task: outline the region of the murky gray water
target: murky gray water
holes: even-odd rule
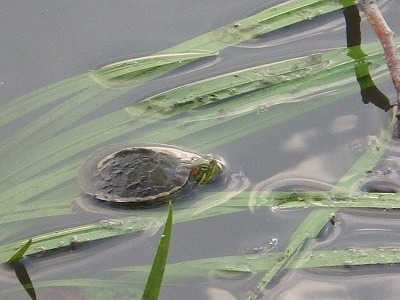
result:
[[[9,102],[18,97],[50,84],[88,71],[118,60],[152,54],[284,1],[269,1],[265,4],[255,0],[245,1],[232,0],[202,1],[151,1],[87,1],[83,3],[59,1],[38,1],[31,3],[16,1],[0,5],[0,56],[0,93],[2,102]],[[248,177],[249,189],[260,193],[265,190],[296,185],[313,189],[326,189],[337,182],[361,155],[370,135],[377,135],[386,125],[389,115],[371,104],[364,106],[356,87],[353,94],[343,96],[344,100],[323,106],[311,112],[209,150],[225,159],[231,172]],[[264,252],[276,241],[273,251],[282,251],[294,230],[309,213],[310,209],[273,210],[254,208],[247,211],[175,224],[168,263],[175,263],[183,261],[243,254],[252,249]],[[221,51],[218,62],[182,76],[173,76],[155,80],[101,108],[97,112],[101,114],[117,110],[151,95],[191,82],[239,69],[317,52],[322,49],[345,47],[345,27],[342,14],[338,12],[298,26],[286,28],[275,33]],[[121,274],[111,270],[132,265],[143,265],[151,263],[161,232],[149,230],[141,233],[91,243],[71,252],[27,260],[27,267],[34,285],[38,290],[38,299],[61,299],[60,293],[76,295],[74,299],[84,299],[79,288],[55,292],[40,288],[40,281],[70,279],[110,279]],[[332,268],[286,271],[279,273],[266,294],[268,299],[397,299],[399,274],[397,266],[374,266],[358,268]],[[387,247],[399,245],[398,227],[400,223],[396,212],[374,213],[367,211],[347,210],[339,212],[337,226],[315,245],[316,249],[344,249],[354,247]],[[206,277],[196,277],[165,280],[160,299],[244,299],[263,276],[250,271],[247,276],[236,276],[214,273]],[[33,220],[24,235],[11,236],[6,242],[45,232],[141,212],[119,211],[86,199],[73,203],[76,214],[70,217],[47,218],[42,221]],[[13,273],[3,268],[0,283],[0,299],[27,299],[26,293],[18,284]],[[384,14],[393,30],[400,33],[398,18],[400,9],[396,1],[383,1]],[[14,123],[0,131],[0,138],[4,138],[20,127],[41,116],[40,110],[19,123]],[[388,77],[378,86],[389,98],[394,99],[393,89]],[[375,37],[365,20],[362,24],[363,42],[375,41]],[[177,145],[191,148],[193,137],[175,139]],[[115,299],[129,299],[128,295],[116,294]],[[79,190],[77,182],[72,182],[73,189]],[[117,142],[125,142],[122,135]],[[235,129],[228,126],[224,132]]]

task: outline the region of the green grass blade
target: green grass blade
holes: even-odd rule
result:
[[[165,273],[166,278],[174,280],[184,279],[190,277],[209,276],[210,273],[228,278],[235,275],[240,275],[253,274],[261,272],[267,272],[284,253],[280,252],[263,252],[265,253],[246,254],[234,256],[215,257],[197,260],[186,261],[170,264]],[[313,268],[346,267],[350,266],[383,265],[400,264],[400,248],[396,247],[384,247],[382,248],[353,248],[341,250],[324,250],[314,251],[310,256],[303,252],[298,253],[296,259],[297,263],[288,263],[282,269],[293,269],[300,268],[304,269]],[[128,273],[122,278],[128,281],[132,273],[141,273],[144,277],[148,272],[149,266],[129,266],[127,267],[113,269],[113,271],[124,272]]]
[[[17,98],[10,102],[2,105],[0,103],[0,126],[2,126],[18,119],[29,113],[42,108],[65,97],[72,95],[86,89],[89,86],[93,84],[93,81],[88,82],[87,78],[87,74],[83,74],[63,80]]]
[[[300,262],[297,257],[300,251],[308,253],[310,252],[304,251],[310,248],[310,243],[319,233],[321,229],[328,221],[334,209],[326,209],[322,210],[313,210],[295,231],[290,239],[286,248],[274,262],[270,269],[269,268],[258,284],[256,288],[248,298],[254,300],[263,295],[263,292],[268,284],[276,275],[280,271],[290,264],[299,266]]]
[[[212,274],[221,278],[239,278],[261,272],[265,272],[269,270],[277,259],[283,255],[283,253],[275,252],[265,252],[252,254],[246,253],[235,256],[216,257],[169,264],[164,274],[165,278],[164,282],[171,283],[178,280],[185,279],[189,277],[207,277]],[[310,256],[301,251],[296,258],[297,263],[293,264],[289,263],[282,268],[287,269],[303,268],[301,269],[357,266],[380,265],[388,265],[400,263],[400,248],[394,247],[386,247],[384,248],[353,248],[341,250],[325,250],[314,251]],[[46,281],[36,283],[36,288],[66,286],[84,287],[87,294],[95,296],[100,294],[93,292],[91,288],[110,290],[118,288],[119,291],[124,290],[127,295],[136,294],[137,298],[142,285],[148,275],[151,266],[130,266],[111,270],[119,273],[123,272],[126,274],[114,279],[109,279],[106,281],[95,279],[73,279]],[[9,292],[15,288],[5,290]]]
[[[56,249],[69,248],[67,247],[78,245],[90,241],[99,240],[114,236],[145,231],[151,229],[156,229],[160,227],[161,222],[155,218],[145,217],[129,217],[127,218],[114,220],[113,218],[109,220],[105,219],[98,222],[51,232],[36,236],[32,238],[32,247],[26,250],[26,255],[31,255],[31,254],[51,252]],[[16,241],[0,246],[0,261],[6,261],[14,253],[16,248],[21,244],[21,241]]]
[[[32,243],[32,239],[29,239],[26,243],[22,245],[20,249],[10,258],[7,261],[8,264],[12,264],[18,261],[23,258],[23,257],[25,253],[31,245]]]
[[[341,194],[334,194],[330,191],[324,192],[307,191],[299,192],[283,192],[278,191],[274,192],[271,192],[268,196],[255,198],[253,199],[255,207],[273,207],[277,209],[299,208],[310,207],[320,208],[324,207],[333,208],[365,208],[388,209],[396,209],[400,208],[400,200],[397,193],[370,193],[366,192],[352,193],[351,195]],[[243,201],[238,197],[225,205],[244,205]],[[244,194],[243,197],[247,197]]]
[[[301,81],[302,78],[310,78],[311,76],[324,71],[331,62],[328,57],[334,53],[328,53],[326,57],[321,55],[302,57],[290,60],[258,66],[233,72],[186,85],[180,87],[151,97],[144,100],[133,106],[127,108],[128,112],[136,117],[154,116],[155,115],[163,118],[212,104],[225,101],[231,98],[238,98],[248,93],[272,88],[286,82],[293,81]],[[267,97],[265,105],[275,105],[290,102],[284,98],[279,100],[274,98],[269,99]],[[247,110],[255,109],[250,102],[248,106]],[[335,56],[343,54],[343,50],[338,50]]]
[[[110,64],[93,71],[89,73],[92,78],[101,85],[105,87],[114,88],[125,87],[134,85],[136,86],[147,81],[155,78],[187,63],[203,58],[214,56],[217,54],[216,53],[204,52],[196,52],[192,53],[183,53],[161,54],[126,60]]]
[[[214,52],[225,48],[277,30],[295,24],[305,21],[309,21],[319,16],[336,11],[344,7],[352,5],[358,1],[351,0],[343,1],[319,0],[290,0],[279,5],[268,8],[258,13],[246,18],[224,26],[201,36],[178,45],[167,50],[166,52],[187,51],[201,49]]]
[[[169,202],[168,209],[168,215],[167,219],[154,260],[152,266],[145,289],[143,294],[142,299],[147,300],[157,300],[159,295],[164,274],[164,272],[168,255],[170,242],[172,231],[172,226],[173,210],[171,202]]]
[[[124,93],[124,91],[114,90],[108,90],[96,85],[92,85],[81,91],[68,97],[65,97],[64,101],[45,113],[39,118],[35,119],[25,127],[22,128],[11,136],[5,139],[0,149],[0,153],[5,154],[12,152],[19,152],[23,149],[37,145],[64,131],[73,123],[82,118],[105,103],[109,102]]]

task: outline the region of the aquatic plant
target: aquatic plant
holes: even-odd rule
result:
[[[151,56],[124,60],[42,88],[1,106],[0,126],[6,126],[25,119],[40,110],[46,111],[23,128],[12,133],[0,146],[2,177],[0,181],[2,206],[0,240],[0,258],[4,263],[27,241],[23,231],[47,218],[74,215],[72,204],[80,205],[81,191],[76,181],[77,170],[89,153],[100,146],[117,142],[139,142],[178,143],[203,152],[234,141],[343,99],[344,95],[374,87],[374,82],[364,79],[371,78],[379,82],[387,73],[380,43],[352,45],[348,48],[328,50],[300,57],[239,70],[188,84],[157,94],[110,113],[86,119],[99,106],[113,101],[147,82],[192,63],[216,57],[221,50],[256,37],[345,8],[354,8],[355,1],[307,0],[294,0],[268,9]],[[399,248],[346,249],[337,251],[313,251],[313,242],[326,224],[333,223],[335,214],[340,208],[400,208],[396,193],[369,193],[356,190],[355,186],[380,160],[389,144],[394,126],[394,118],[388,118],[386,129],[363,152],[355,163],[329,192],[306,191],[301,193],[274,191],[266,195],[246,190],[245,180],[236,173],[235,190],[230,189],[202,194],[192,202],[186,201],[177,202],[174,208],[174,224],[249,210],[249,202],[252,208],[267,207],[279,208],[300,207],[315,207],[292,235],[282,252],[269,252],[247,259],[242,256],[228,256],[175,263],[166,267],[165,276],[174,280],[188,276],[202,276],[214,271],[236,274],[263,273],[262,279],[250,294],[249,299],[260,298],[273,278],[283,269],[399,263]],[[54,228],[32,237],[30,247],[22,247],[13,260],[19,261],[23,255],[42,256],[65,249],[73,250],[82,245],[109,238],[159,228],[165,218],[165,209],[154,209],[143,215],[127,216],[91,222],[73,227]],[[112,296],[110,286],[129,295],[140,295],[151,265],[129,266],[112,270],[125,274],[109,280],[78,279],[41,282],[35,286],[79,286],[90,297],[100,294],[106,299]],[[376,106],[389,110],[392,106],[383,98]],[[351,83],[355,74],[360,86],[356,87]],[[244,258],[248,267],[241,267]]]

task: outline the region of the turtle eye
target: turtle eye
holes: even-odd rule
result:
[[[200,168],[201,170],[206,172],[206,171],[210,170],[209,169],[208,165],[202,165]]]

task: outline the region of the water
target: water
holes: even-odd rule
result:
[[[67,3],[60,1],[28,3],[13,2],[3,6],[0,15],[2,21],[0,73],[0,92],[4,103],[42,87],[119,60],[153,54],[264,9],[258,1],[218,0],[198,3],[181,1],[168,2],[148,1],[142,3],[123,1],[111,5],[107,0],[82,3]],[[236,190],[245,190],[251,195],[260,197],[274,190],[329,190],[357,160],[371,142],[370,136],[377,136],[386,124],[389,115],[371,104],[364,105],[356,86],[353,92],[343,96],[335,94],[340,100],[267,128],[251,131],[240,138],[233,138],[254,119],[259,118],[252,128],[270,120],[268,115],[284,108],[288,111],[300,109],[302,102],[268,107],[260,107],[251,118],[246,117],[201,130],[193,135],[178,135],[186,127],[199,125],[195,121],[175,129],[176,139],[168,138],[172,144],[201,152],[206,150],[223,158],[234,180],[226,184],[227,197],[237,196]],[[61,184],[46,194],[39,193],[24,203],[33,203],[39,199],[46,199],[48,205],[66,190],[75,196],[65,199],[67,210],[72,206],[75,214],[13,222],[4,222],[2,226],[10,232],[4,243],[83,224],[97,223],[113,230],[130,230],[142,225],[146,230],[131,234],[81,245],[77,240],[61,241],[69,246],[60,253],[27,259],[26,266],[40,299],[61,299],[73,295],[77,299],[118,299],[139,298],[147,270],[135,273],[114,270],[125,267],[151,264],[161,233],[162,221],[152,222],[151,215],[166,216],[166,207],[161,206],[143,211],[123,210],[82,197],[77,181],[71,180]],[[168,263],[237,256],[241,259],[226,262],[225,267],[209,267],[205,273],[175,268],[183,274],[166,275],[160,299],[244,299],[263,276],[251,263],[261,255],[284,250],[292,233],[310,212],[310,208],[274,210],[263,207],[256,201],[243,211],[217,216],[212,213],[213,199],[205,196],[218,188],[210,186],[207,191],[194,191],[194,199],[175,203],[176,210],[193,209],[193,221],[175,224]],[[222,50],[215,61],[207,61],[208,67],[194,64],[186,67],[197,70],[152,81],[134,91],[126,93],[69,126],[75,126],[97,116],[118,110],[147,97],[187,83],[248,67],[319,52],[325,48],[343,47],[345,43],[344,20],[339,12]],[[283,270],[272,282],[265,294],[268,299],[372,299],[378,298],[396,299],[398,275],[394,266]],[[345,210],[335,215],[335,222],[314,245],[315,250],[337,250],[351,248],[397,247],[398,214]],[[0,276],[0,299],[26,299],[26,293],[19,285],[13,272],[3,267]],[[175,123],[176,119],[172,118],[114,138],[113,142],[125,142],[146,137],[145,142],[161,142],[146,133],[156,132],[163,139],[163,128]],[[47,108],[23,117],[20,123],[13,123],[0,131],[0,137],[4,138],[43,115]],[[51,281],[58,285],[60,280],[72,281],[94,284],[99,279],[98,287],[84,293],[80,286],[57,288],[41,287],[41,283]],[[394,1],[384,1],[383,5],[385,17],[394,31],[400,32],[397,20],[399,9]],[[394,94],[390,80],[387,76],[378,86],[391,99]],[[364,43],[376,40],[365,21],[362,25]],[[204,141],[213,141],[210,137],[227,140],[210,149]],[[64,165],[60,164],[42,170],[38,176],[60,169]],[[39,179],[38,184],[21,193],[31,193],[45,185]],[[315,99],[325,99],[334,88],[328,92],[314,95]],[[18,149],[19,153],[29,153],[29,143]],[[118,218],[132,218],[128,223],[114,223]],[[125,290],[133,282],[137,283],[138,290]],[[94,146],[86,154],[74,154],[83,158],[98,147]],[[201,124],[221,120],[213,116]],[[208,218],[196,219],[202,213],[209,214]],[[221,118],[229,116],[230,112],[221,111]],[[284,1],[270,1],[267,5],[271,6]],[[11,161],[3,160],[2,165],[11,165]],[[27,228],[19,232],[16,224]],[[104,294],[95,296],[96,290]],[[218,205],[226,203],[223,198]]]

